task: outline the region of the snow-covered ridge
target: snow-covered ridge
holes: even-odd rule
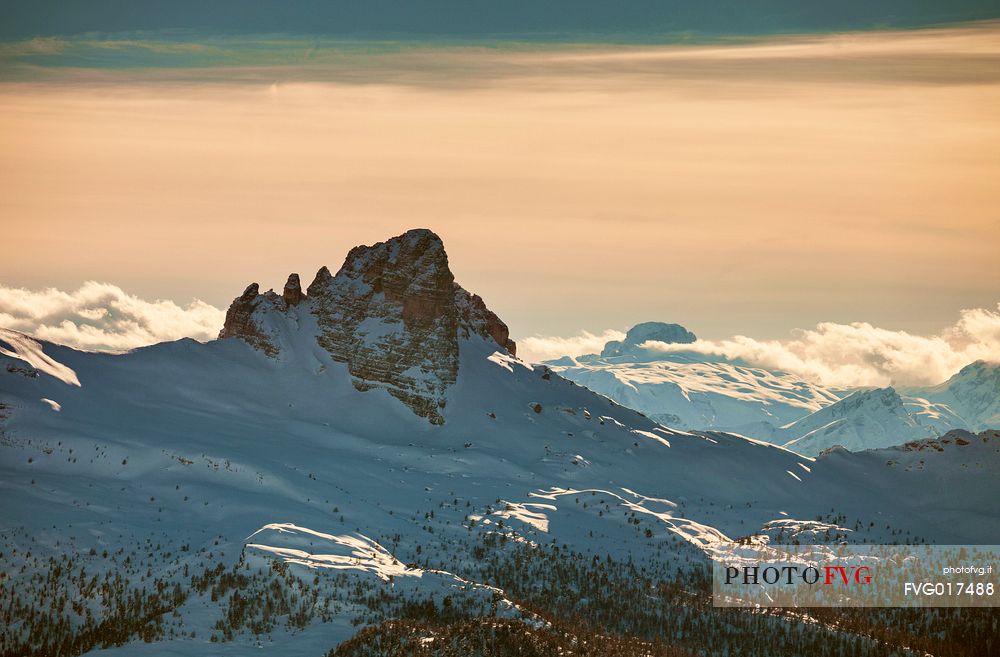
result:
[[[774,428],[787,424],[839,400],[839,393],[784,372],[777,372],[692,352],[679,351],[668,353],[643,347],[649,341],[683,344],[695,341],[695,335],[680,325],[646,322],[630,329],[624,341],[607,343],[601,354],[546,361],[550,366],[564,376],[669,425],[682,428],[733,430],[770,440]]]
[[[906,389],[904,393],[912,397],[924,398],[930,402],[945,406],[952,412],[963,418],[971,430],[977,431],[1000,427],[1000,363],[981,361],[976,361],[963,368],[948,380],[936,386]]]
[[[630,329],[625,340],[608,342],[601,353],[546,361],[549,366],[562,375],[670,426],[728,431],[751,436],[813,455],[836,445],[855,451],[901,444],[911,440],[937,436],[953,428],[979,430],[1000,425],[1000,366],[983,363],[971,364],[946,383],[931,388],[834,390],[806,381],[796,375],[749,366],[745,363],[681,350],[667,352],[646,347],[649,341],[683,344],[696,340],[694,334],[679,325],[647,322]]]
[[[852,451],[888,447],[912,440],[935,436],[942,432],[941,427],[931,423],[923,424],[905,408],[903,400],[892,387],[888,388],[858,391],[833,404],[782,428],[784,435],[794,436],[784,446],[806,455],[815,455],[831,447],[839,446]]]
[[[324,568],[339,570],[353,570],[371,573],[386,581],[398,576],[422,577],[422,569],[408,567],[397,560],[392,554],[376,541],[362,534],[346,535],[334,535],[296,526],[292,523],[269,523],[248,537],[246,545],[247,549],[276,555],[289,563],[299,564],[311,569]],[[273,545],[269,543],[283,543],[283,545]],[[326,550],[320,554],[317,549]]]
[[[779,435],[789,438],[785,446],[805,454],[814,455],[837,445],[852,451],[881,448],[942,436],[953,430],[983,431],[1000,426],[1000,366],[979,361],[969,365],[946,382],[934,387],[903,389],[902,394],[891,387],[855,392],[834,404],[780,429]]]
[[[67,384],[80,386],[81,384],[77,375],[72,369],[46,355],[38,342],[28,336],[8,329],[0,328],[0,355],[20,360],[37,370],[54,377]],[[11,364],[8,371],[13,371],[16,365]]]

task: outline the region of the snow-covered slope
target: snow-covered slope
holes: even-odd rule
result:
[[[944,407],[962,418],[969,428],[976,431],[1000,427],[1000,364],[977,361],[965,367],[947,381],[937,386],[907,389],[904,393],[910,396],[925,399]]]
[[[64,635],[108,613],[89,578],[110,582],[108,591],[145,591],[143,621],[115,654],[219,654],[217,640],[225,641],[225,654],[252,654],[260,643],[287,655],[319,654],[409,602],[432,598],[488,614],[532,616],[488,573],[505,546],[550,546],[607,560],[632,559],[645,573],[676,572],[738,536],[770,531],[777,523],[794,534],[822,525],[836,534],[875,540],[903,537],[954,543],[999,542],[1000,436],[922,453],[834,453],[817,460],[738,435],[672,430],[541,367],[519,362],[478,298],[457,292],[435,306],[388,293],[386,283],[362,278],[335,284],[322,275],[321,283],[349,296],[350,304],[317,304],[313,290],[299,299],[245,293],[223,339],[204,344],[182,339],[118,355],[86,353],[0,330],[0,517],[0,570],[10,574],[4,594],[44,606]],[[402,253],[408,243],[437,249],[427,233],[405,235],[363,252]],[[398,391],[401,387],[433,400],[441,421]],[[412,349],[416,332],[437,332],[434,352]],[[25,638],[31,629],[18,617],[9,618],[8,643]],[[332,313],[363,306],[374,315],[339,320]],[[51,597],[65,594],[79,604],[50,612]],[[330,332],[350,338],[330,349]],[[288,619],[277,627],[261,608]],[[55,563],[68,576],[51,581]],[[268,603],[245,607],[246,595]]]
[[[632,328],[623,341],[609,341],[601,353],[546,361],[547,365],[567,378],[639,411],[658,421],[679,428],[731,431],[784,446],[811,456],[836,445],[855,451],[898,445],[916,439],[941,435],[951,429],[983,429],[1000,425],[1000,366],[979,363],[971,364],[946,383],[930,388],[906,389],[901,397],[893,388],[846,390],[830,389],[788,374],[689,351],[665,351],[647,346],[648,341],[682,344],[693,342],[696,336],[679,325],[647,322]]]
[[[773,439],[775,429],[839,400],[837,393],[788,373],[771,371],[737,362],[684,351],[667,353],[641,346],[648,341],[682,344],[693,342],[696,336],[678,325],[647,322],[631,328],[624,341],[608,342],[601,354],[547,361],[548,365],[565,377],[643,413],[652,418],[679,428],[698,429],[710,428],[737,431],[767,440]]]
[[[953,429],[979,431],[1000,427],[1000,366],[980,361],[967,366],[946,382],[934,387],[904,389],[904,397],[891,388],[858,391],[832,405],[781,428],[775,435],[787,437],[786,447],[807,455],[815,455],[836,445],[854,451],[900,445],[911,441],[940,436]]]
[[[831,447],[839,446],[851,451],[859,451],[893,446],[914,440],[938,436],[946,430],[941,427],[958,418],[941,417],[942,412],[929,405],[921,405],[918,399],[908,403],[914,408],[913,414],[906,408],[907,404],[892,387],[853,392],[845,398],[781,429],[784,435],[793,436],[784,446],[800,453],[814,456]]]

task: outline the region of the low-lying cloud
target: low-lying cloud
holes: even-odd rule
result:
[[[821,322],[815,329],[797,330],[793,339],[785,341],[773,340],[763,341],[744,336],[718,341],[701,340],[683,349],[740,360],[759,366],[791,372],[830,386],[926,385],[940,383],[971,362],[978,360],[1000,361],[1000,304],[996,311],[985,309],[963,309],[957,322],[936,335],[924,336],[879,328],[867,323],[838,324]],[[646,346],[667,352],[682,350],[681,346],[650,342]]]
[[[760,340],[741,335],[722,340],[701,340],[685,345],[648,342],[643,346],[665,352],[690,351],[742,361],[752,365],[794,373],[813,381],[834,387],[936,384],[946,380],[964,366],[976,360],[1000,361],[1000,303],[995,310],[981,308],[962,310],[957,322],[935,335],[925,336],[877,327],[867,323],[840,324],[827,322],[810,329],[797,329],[790,340]],[[523,357],[532,361],[598,352],[606,339],[621,339],[621,332],[607,331],[599,336],[589,333],[567,338],[538,336],[521,340]]]
[[[0,327],[23,332],[37,338],[86,350],[105,351],[123,351],[146,345],[188,337],[204,341],[217,337],[224,319],[225,311],[196,299],[184,307],[169,300],[147,301],[127,293],[115,285],[88,281],[75,291],[69,292],[51,288],[36,291],[0,285]]]
[[[570,356],[574,357],[592,353],[599,353],[608,341],[625,339],[625,332],[612,329],[608,329],[598,335],[583,330],[578,336],[565,337],[555,336],[533,336],[517,340],[518,355],[523,359],[532,362]]]
[[[752,365],[795,373],[809,380],[835,387],[935,384],[945,380],[967,364],[977,360],[1000,362],[1000,303],[996,309],[981,308],[962,310],[958,320],[935,335],[926,336],[876,327],[868,323],[821,323],[812,329],[796,329],[789,340],[760,340],[743,335],[721,340],[701,340],[685,345],[647,342],[645,347],[665,352],[690,351],[742,361]],[[225,311],[197,299],[184,306],[169,300],[148,301],[127,293],[115,285],[90,281],[71,293],[52,288],[36,291],[0,285],[0,327],[22,332],[40,339],[94,351],[123,351],[155,343],[188,337],[203,341],[215,339],[224,320]],[[598,334],[584,331],[572,337],[536,335],[518,339],[519,355],[530,362],[600,352],[607,341],[624,339],[624,331],[609,329]]]

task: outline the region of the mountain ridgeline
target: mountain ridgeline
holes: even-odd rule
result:
[[[983,431],[1000,426],[1000,365],[980,361],[969,365],[946,382],[933,387],[833,389],[789,373],[757,366],[741,361],[698,351],[695,335],[677,323],[645,322],[630,329],[622,341],[608,341],[600,353],[545,361],[558,373],[672,427],[735,432],[787,447],[810,457],[837,446],[855,451],[888,447],[912,441],[938,437],[953,429]]]

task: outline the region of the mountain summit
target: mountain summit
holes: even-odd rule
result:
[[[606,343],[601,353],[601,357],[610,357],[621,356],[643,351],[642,345],[649,341],[654,341],[672,344],[689,344],[695,342],[697,336],[679,324],[671,324],[660,322],[652,321],[638,324],[629,329],[623,341],[610,341]]]
[[[600,353],[545,361],[552,371],[675,428],[735,432],[779,445],[811,457],[837,445],[852,451],[882,448],[940,436],[951,429],[982,431],[1000,425],[1000,365],[979,361],[968,365],[945,383],[925,388],[831,389],[789,373],[753,365],[741,360],[700,353],[694,348],[695,335],[681,325],[650,321],[633,326],[621,341],[608,341]],[[676,345],[672,350],[645,347],[649,341]]]
[[[257,283],[251,284],[230,306],[220,338],[239,338],[276,360],[296,342],[288,339],[288,333],[312,324],[314,341],[328,353],[333,360],[347,365],[356,389],[364,391],[382,387],[416,413],[436,424],[442,424],[446,390],[458,377],[460,340],[486,339],[513,356],[517,350],[506,325],[476,294],[471,294],[455,282],[441,238],[428,229],[414,229],[386,241],[353,248],[335,276],[325,267],[321,268],[303,295],[297,274],[291,274],[281,296],[272,291],[260,295]]]
[[[607,396],[626,406],[639,410],[655,420],[677,428],[736,431],[767,440],[775,440],[774,430],[838,401],[839,394],[789,373],[751,366],[744,362],[699,353],[687,347],[697,340],[695,334],[680,324],[648,321],[637,324],[628,330],[623,340],[607,342],[600,353],[546,361],[547,365],[566,378]],[[670,351],[643,346],[650,342],[681,345]]]
[[[907,394],[928,400],[933,403],[946,405],[952,410],[966,420],[971,430],[980,431],[1000,426],[1000,363],[992,363],[980,360],[967,365],[945,382],[935,386],[907,389]]]

